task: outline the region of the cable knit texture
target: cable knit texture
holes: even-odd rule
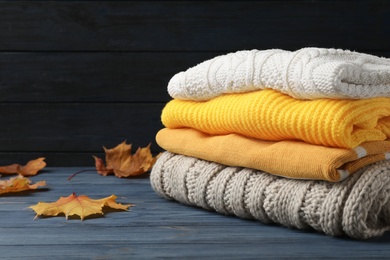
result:
[[[219,163],[224,165],[245,167],[264,171],[275,175],[298,179],[310,179],[325,180],[336,182],[343,180],[363,167],[378,161],[384,160],[386,157],[390,157],[390,141],[377,141],[364,143],[354,149],[333,148],[321,146],[295,141],[280,141],[276,142],[268,141],[263,141],[234,134],[212,136],[193,129],[172,129],[166,128],[159,131],[156,136],[156,140],[159,146],[168,151]]]
[[[174,98],[186,100],[208,100],[226,93],[237,93],[269,88],[277,90],[299,99],[336,98],[358,99],[385,96],[390,97],[390,59],[377,57],[372,55],[338,49],[304,48],[294,52],[275,49],[261,51],[257,50],[235,52],[213,58],[177,74],[173,76],[168,85],[168,92]]]
[[[360,171],[344,181],[337,183],[332,183],[324,181],[312,181],[292,180],[245,168],[228,167],[219,164],[181,155],[176,155],[169,152],[164,152],[157,161],[151,172],[151,183],[154,190],[162,197],[179,201],[184,204],[196,206],[224,214],[235,215],[242,218],[256,219],[266,223],[278,223],[285,226],[303,229],[313,229],[334,236],[346,235],[358,239],[366,239],[381,235],[390,228],[390,162],[386,161],[376,163]]]
[[[163,110],[161,118],[164,125],[169,128],[193,128],[206,133],[216,135],[235,133],[249,137],[272,141],[289,140],[302,140],[309,143],[333,147],[353,148],[364,142],[371,141],[384,140],[390,136],[390,98],[379,98],[356,100],[335,100],[331,99],[299,100],[274,90],[269,89],[247,93],[224,95],[205,102],[185,101],[176,99],[169,102]]]

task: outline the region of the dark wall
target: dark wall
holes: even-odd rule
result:
[[[279,48],[291,50],[309,46],[342,48],[390,57],[390,1],[305,1],[284,1],[0,1],[0,165],[17,162],[23,163],[38,156],[45,156],[49,166],[93,166],[92,154],[101,154],[102,146],[111,147],[125,140],[137,147],[147,145],[151,140],[154,153],[160,151],[154,141],[155,134],[162,126],[160,122],[161,109],[170,98],[165,90],[171,75],[217,55],[237,50]]]

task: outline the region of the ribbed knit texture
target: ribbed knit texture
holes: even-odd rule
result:
[[[169,128],[193,128],[203,132],[215,135],[235,133],[250,137],[266,140],[278,141],[283,140],[302,140],[309,143],[333,147],[353,148],[364,142],[371,141],[384,140],[390,136],[390,98],[380,98],[357,100],[343,100],[321,99],[307,101],[298,100],[274,90],[269,90],[256,91],[248,93],[224,95],[205,102],[173,100],[168,103],[163,110],[161,118],[164,125]]]
[[[154,190],[161,196],[167,199],[173,199],[185,204],[196,206],[224,214],[235,215],[242,218],[256,219],[266,223],[278,223],[285,226],[303,229],[313,229],[333,236],[346,235],[358,239],[366,239],[381,235],[390,228],[390,162],[386,161],[375,164],[359,172],[342,182],[333,184],[325,181],[312,181],[292,180],[245,168],[228,167],[219,164],[181,155],[176,155],[169,152],[164,152],[157,161],[151,172],[151,183]]]
[[[297,141],[263,141],[234,134],[212,136],[193,129],[172,129],[166,128],[159,131],[156,136],[156,140],[159,146],[168,151],[219,163],[224,165],[245,167],[264,171],[275,175],[298,179],[310,179],[325,180],[336,182],[343,180],[363,167],[378,161],[384,160],[386,157],[390,157],[390,141],[379,141],[364,143],[354,149],[333,148],[315,145]]]
[[[390,96],[390,59],[345,50],[316,48],[304,48],[294,52],[274,49],[262,51],[257,50],[243,51],[222,55],[206,61],[173,76],[168,85],[168,92],[174,98],[188,100],[207,100],[226,93],[237,93],[269,88],[275,89],[299,99],[336,98],[348,98],[357,99],[384,96]]]

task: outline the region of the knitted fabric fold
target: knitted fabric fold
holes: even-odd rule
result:
[[[219,164],[168,152],[164,152],[159,158],[152,170],[150,178],[152,186],[158,195],[167,199],[176,200],[184,204],[196,206],[224,214],[233,215],[243,218],[256,219],[266,223],[278,223],[285,226],[301,229],[313,229],[334,236],[346,235],[358,239],[366,239],[381,235],[390,228],[390,162],[386,161],[379,162],[356,173],[349,178],[342,182],[334,183],[323,181],[314,181],[292,180],[245,168],[229,167]]]
[[[300,140],[314,144],[332,147],[353,148],[364,142],[383,140],[390,136],[390,98],[377,98],[357,100],[338,100],[328,99],[306,100],[298,100],[274,90],[269,89],[247,93],[223,95],[205,102],[186,101],[174,99],[169,102],[162,111],[161,119],[166,128],[193,128],[209,134],[216,135],[235,133],[249,137],[272,141],[291,140]]]
[[[296,179],[308,179],[325,180],[333,182],[337,182],[343,180],[360,169],[372,163],[390,158],[390,141],[378,141],[365,143],[353,149],[333,148],[321,146],[295,141],[281,141],[277,142],[265,141],[249,138],[235,134],[212,136],[193,129],[172,129],[166,128],[159,131],[156,136],[156,140],[159,146],[170,152],[198,158],[230,166],[234,166],[250,168],[264,171],[271,174]]]
[[[390,96],[390,59],[377,57],[372,55],[338,49],[304,48],[293,52],[275,49],[263,50],[240,51],[219,56],[201,63],[173,76],[168,85],[168,92],[173,98],[187,100],[208,100],[226,93],[237,93],[269,88],[277,90],[299,99],[336,98],[358,99],[385,96]]]

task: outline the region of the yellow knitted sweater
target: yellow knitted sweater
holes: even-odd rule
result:
[[[364,142],[371,141],[384,140],[390,136],[390,98],[377,98],[357,100],[336,100],[330,99],[298,100],[274,90],[268,89],[246,93],[223,95],[205,102],[186,101],[173,99],[163,109],[161,118],[164,125],[169,128],[177,128],[186,127],[193,128],[206,133],[215,135],[235,133],[254,138],[277,141],[284,140],[302,140],[309,143],[333,147],[353,148]]]

